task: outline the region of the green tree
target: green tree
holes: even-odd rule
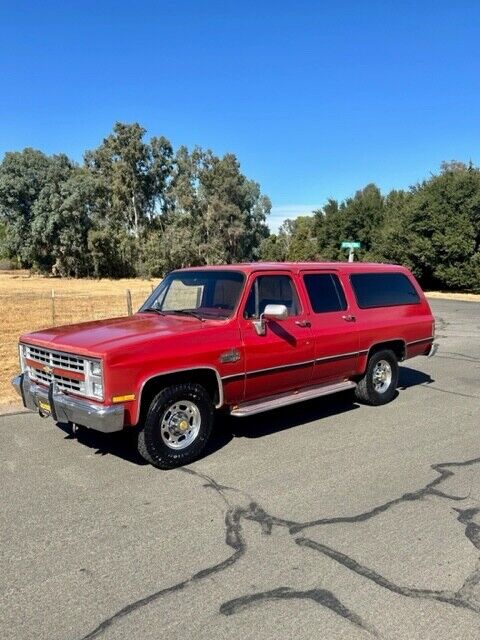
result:
[[[317,240],[315,235],[315,221],[313,217],[309,216],[301,216],[292,221],[288,220],[282,225],[280,233],[288,234],[290,238],[288,245],[287,258],[292,261],[305,261],[316,260],[318,253]]]
[[[237,158],[232,153],[219,158],[210,151],[195,148],[191,153],[184,147],[180,147],[175,156],[168,192],[169,210],[156,221],[149,236],[148,247],[163,244],[158,257],[153,259],[149,254],[151,249],[144,254],[143,265],[154,263],[155,274],[186,263],[194,265],[228,263],[259,258],[261,240],[269,234],[265,220],[271,208],[270,200],[261,193],[258,184],[246,178],[241,172]]]
[[[33,206],[45,184],[50,167],[51,161],[43,152],[27,148],[20,152],[7,152],[0,166],[0,218],[6,225],[6,236],[4,242],[8,257],[18,259],[21,266],[26,267],[31,266],[31,244],[30,233],[33,216]]]
[[[146,130],[137,123],[127,124],[116,122],[113,133],[106,137],[98,148],[85,154],[85,163],[92,173],[101,181],[103,196],[102,214],[107,224],[118,229],[126,229],[138,237],[142,225],[146,219],[153,214],[155,203],[154,185],[162,185],[165,179],[163,172],[165,168],[162,154],[166,145],[163,141],[155,140],[155,159],[149,145],[143,141]],[[152,165],[156,170],[152,173]]]
[[[92,210],[95,206],[97,185],[93,177],[86,169],[77,167],[65,156],[58,156],[53,159],[47,180],[33,206],[33,216],[30,235],[30,253],[33,264],[41,271],[63,276],[78,277],[92,275],[91,263],[88,254],[88,233],[92,226]]]
[[[408,258],[422,282],[427,286],[454,288],[479,288],[474,274],[480,248],[480,171],[472,167],[460,166],[456,162],[453,167],[449,164],[443,165],[441,173],[420,184],[414,188],[403,218],[408,240],[407,252]]]

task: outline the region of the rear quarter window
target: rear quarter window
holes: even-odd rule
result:
[[[361,273],[359,274],[351,274],[350,278],[353,290],[359,307],[364,308],[384,307],[389,306],[418,304],[420,299],[413,285],[406,275],[399,273]]]

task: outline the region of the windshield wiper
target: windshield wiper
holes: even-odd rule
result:
[[[142,312],[154,312],[162,316],[165,316],[166,314],[166,313],[155,307],[148,307],[150,308],[143,309]]]
[[[169,310],[167,313],[188,315],[196,318],[202,322],[204,322],[204,319],[201,314],[193,310],[185,309],[178,309],[176,310]]]

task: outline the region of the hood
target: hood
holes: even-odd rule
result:
[[[200,322],[197,318],[186,316],[162,316],[151,313],[138,313],[132,316],[109,319],[62,326],[28,333],[21,336],[20,341],[63,351],[85,355],[95,355],[100,356],[118,348],[124,349],[145,341],[151,338],[165,338],[188,334],[196,334],[223,324],[225,320],[207,320]]]

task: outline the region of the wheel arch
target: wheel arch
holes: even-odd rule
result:
[[[137,420],[137,425],[145,416],[152,399],[161,389],[176,384],[187,383],[195,383],[200,384],[205,387],[217,409],[223,406],[224,402],[223,387],[222,381],[218,370],[213,367],[205,366],[192,367],[160,372],[154,374],[144,379],[141,385],[138,399]]]
[[[365,373],[368,362],[371,356],[378,351],[385,349],[389,349],[394,352],[399,362],[403,361],[406,356],[406,341],[401,338],[391,339],[377,342],[373,344],[365,351],[361,352],[360,371],[362,375]]]

